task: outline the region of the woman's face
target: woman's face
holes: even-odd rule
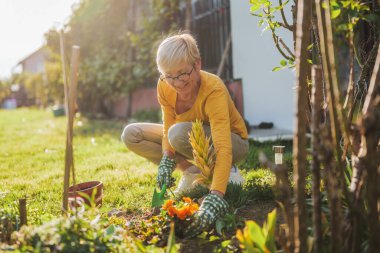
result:
[[[165,81],[170,85],[176,90],[178,94],[183,95],[190,95],[195,94],[195,92],[198,87],[198,83],[200,80],[200,61],[197,61],[194,65],[185,64],[173,67],[172,69],[162,74],[161,79]]]

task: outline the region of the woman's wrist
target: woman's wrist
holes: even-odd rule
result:
[[[218,196],[223,198],[224,197],[224,193],[221,192],[217,190],[211,190],[210,193],[213,194],[218,195]]]
[[[164,152],[163,150],[163,156],[166,156],[172,159],[174,159],[175,156],[173,152],[169,150],[165,150]]]

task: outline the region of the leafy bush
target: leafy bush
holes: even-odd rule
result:
[[[269,170],[265,169],[259,169],[257,170],[253,170],[248,172],[245,178],[246,178],[245,190],[247,191],[248,197],[250,199],[259,200],[272,199],[274,198],[274,194],[272,190],[272,189],[275,184],[275,176]]]
[[[4,207],[0,208],[0,243],[3,242],[9,242],[11,238],[11,234],[15,231],[19,229],[20,223],[20,221],[18,213],[16,208],[15,207],[11,207],[7,206],[9,207]]]
[[[119,227],[113,226],[106,230],[105,228],[109,225],[107,219],[101,218],[99,214],[95,215],[87,213],[78,213],[80,214],[70,216],[66,218],[64,217],[59,218],[38,227],[29,226],[25,226],[18,232],[13,235],[15,243],[18,247],[19,252],[141,252],[143,248],[142,244],[137,240],[130,236],[127,231]]]

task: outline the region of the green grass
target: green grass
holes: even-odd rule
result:
[[[0,206],[12,206],[17,210],[17,199],[27,197],[29,219],[30,223],[40,223],[60,214],[62,199],[66,128],[66,117],[54,117],[50,110],[23,109],[17,110],[0,110]],[[83,117],[75,118],[74,141],[74,158],[77,183],[92,180],[100,180],[104,183],[103,206],[101,210],[105,212],[114,208],[128,210],[135,212],[145,212],[150,206],[157,169],[155,165],[129,151],[120,140],[120,133],[127,122],[107,120],[89,120]],[[250,152],[246,160],[240,165],[244,170],[243,174],[247,181],[245,188],[253,199],[273,198],[270,192],[274,181],[274,176],[269,172],[263,169],[251,170],[258,167],[256,155],[260,147],[270,156],[272,143],[266,144],[251,142]],[[176,172],[174,176],[178,179],[180,173]]]
[[[27,109],[20,109],[11,111],[0,110],[0,192],[3,197],[0,201],[10,204],[20,198],[27,197],[28,207],[32,220],[38,218],[33,216],[33,212],[58,215],[61,209],[63,181],[66,129],[66,117],[55,118],[50,111]],[[74,150],[76,178],[78,182],[93,180],[101,180],[104,184],[104,209],[119,208],[130,209],[134,211],[148,209],[154,183],[156,167],[151,163],[129,152],[120,139],[120,135],[125,123],[109,121],[89,121],[83,118],[76,118],[75,123]]]

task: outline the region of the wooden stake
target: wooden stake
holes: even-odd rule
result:
[[[26,203],[26,199],[19,199],[19,205],[20,221],[20,226],[27,225],[27,216]]]
[[[64,32],[60,30],[60,48],[61,56],[62,72],[62,76],[64,84],[65,106],[65,110],[67,116],[69,110],[68,105],[69,104],[68,99],[68,85],[67,80],[66,65],[64,39]],[[69,152],[68,149],[67,137],[66,136],[66,141],[65,160],[64,181],[63,198],[62,209],[63,213],[67,212],[68,208],[68,192],[70,173],[70,166],[68,160],[68,154],[72,152],[73,151]]]
[[[67,120],[66,144],[65,157],[64,185],[63,193],[63,197],[62,210],[65,215],[68,209],[68,190],[70,182],[70,172],[72,169],[73,175],[73,180],[75,185],[74,161],[73,156],[73,146],[72,142],[73,136],[73,125],[76,103],[76,89],[78,73],[79,59],[79,46],[73,46],[72,49],[71,65],[70,74],[70,84],[68,85],[67,81],[66,66],[64,44],[64,35],[62,30],[60,36],[61,56],[62,64],[65,98],[65,104]]]

